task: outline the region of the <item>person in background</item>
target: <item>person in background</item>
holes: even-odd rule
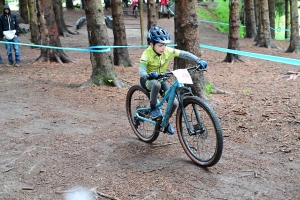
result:
[[[162,116],[160,110],[156,106],[159,92],[163,97],[170,88],[166,82],[157,80],[159,74],[165,73],[170,62],[174,57],[177,57],[185,59],[196,62],[202,69],[206,69],[207,65],[207,62],[196,56],[188,52],[181,50],[172,48],[167,46],[167,44],[172,42],[169,33],[165,29],[158,26],[153,26],[148,32],[147,37],[147,41],[150,42],[150,46],[141,54],[139,71],[140,79],[140,83],[143,88],[150,92],[150,114],[152,119],[156,119]],[[164,132],[173,135],[174,133],[174,129],[170,123],[165,127]],[[176,109],[178,105],[178,102],[175,98],[173,105],[171,115],[173,114]]]
[[[6,43],[7,42],[12,42],[17,43],[19,42],[18,37],[20,29],[18,23],[16,15],[12,14],[10,9],[8,5],[4,5],[3,10],[3,15],[0,16],[0,35]],[[17,67],[20,66],[20,55],[19,44],[11,44],[5,43],[5,47],[7,52],[8,58],[9,63],[8,66],[13,66],[13,65]],[[11,49],[12,46],[15,52],[15,63],[14,61],[12,53],[12,47]]]
[[[132,0],[133,14],[134,15],[135,10],[138,10],[138,0]],[[136,14],[135,17],[137,17]]]
[[[104,0],[105,8],[106,12],[108,9],[107,10],[108,7],[108,0]]]
[[[160,12],[163,13],[167,13],[167,7],[169,3],[169,0],[161,0],[161,7]]]

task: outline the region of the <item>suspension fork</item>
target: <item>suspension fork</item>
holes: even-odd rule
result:
[[[199,131],[199,130],[194,130],[195,127],[192,127],[188,119],[186,111],[183,103],[184,97],[184,96],[189,95],[193,95],[190,89],[186,89],[189,91],[182,94],[180,94],[180,91],[176,91],[176,93],[178,97],[179,101],[179,105],[181,109],[182,114],[186,124],[189,135],[194,135],[200,132]],[[200,114],[195,104],[193,104],[193,110],[195,114],[197,120],[197,124],[200,125],[200,130],[202,130],[203,129],[202,126],[203,123],[202,122]]]

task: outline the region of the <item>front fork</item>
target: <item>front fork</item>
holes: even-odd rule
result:
[[[203,125],[200,114],[195,104],[193,104],[193,110],[195,114],[197,121],[198,122],[194,125],[191,125],[188,119],[188,117],[183,103],[185,95],[186,96],[193,96],[193,94],[191,90],[191,88],[184,88],[184,90],[188,90],[182,94],[182,90],[180,90],[176,91],[179,101],[179,105],[181,109],[182,115],[186,124],[187,129],[190,136],[196,135],[197,134],[201,134],[205,132],[205,128]]]

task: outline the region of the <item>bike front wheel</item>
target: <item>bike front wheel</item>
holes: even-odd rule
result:
[[[149,107],[150,101],[149,92],[148,92],[139,85],[134,85],[128,90],[126,98],[126,111],[129,122],[134,132],[139,139],[145,142],[150,143],[154,141],[158,138],[159,134],[159,124],[155,125],[149,122],[145,121],[141,119],[136,116],[136,110],[139,108],[145,108]],[[142,117],[150,119],[151,118],[149,109],[145,110],[143,110],[138,113]]]
[[[177,130],[179,139],[182,146],[185,152],[192,161],[199,165],[203,167],[210,167],[214,165],[218,162],[221,157],[223,149],[223,138],[222,129],[218,118],[216,114],[209,104],[200,98],[192,96],[194,97],[186,97],[183,101],[183,108],[179,107],[177,111],[176,122]],[[184,109],[187,117],[187,122],[184,118],[182,109]],[[189,133],[187,124],[189,124],[191,130]]]

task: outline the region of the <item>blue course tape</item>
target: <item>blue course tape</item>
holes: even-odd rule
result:
[[[142,46],[90,46],[90,49],[101,48],[146,48],[150,46],[148,45],[144,45]]]
[[[216,22],[208,20],[199,20],[199,22],[204,22],[216,24],[220,24],[229,26],[229,24],[227,23],[220,22]],[[270,29],[280,31],[285,31],[290,32],[290,29],[275,28],[271,27],[270,28]],[[241,25],[239,26],[244,28],[247,26]]]
[[[254,53],[241,51],[229,49],[217,47],[205,45],[200,44],[201,49],[202,48],[206,48],[208,49],[220,51],[229,53],[241,55],[249,57],[253,57],[255,58],[267,60],[277,62],[294,65],[300,66],[300,60],[294,59],[289,58],[279,57],[268,55]]]
[[[76,48],[62,47],[48,46],[40,45],[30,44],[22,43],[8,42],[0,41],[0,43],[13,44],[18,44],[24,46],[29,46],[33,47],[46,48],[62,50],[68,50],[84,52],[107,52],[111,50],[110,48],[103,46],[103,48],[106,48],[101,50],[96,50],[84,48]],[[99,46],[98,48],[100,48]]]
[[[150,46],[148,45],[144,45],[142,46],[90,46],[91,49],[98,48],[147,48]],[[166,46],[177,46],[177,44],[169,44]]]
[[[241,55],[249,57],[253,57],[255,58],[267,60],[277,62],[294,65],[300,66],[300,60],[288,58],[272,56],[268,55],[254,53],[235,50],[218,47],[200,44],[200,47],[203,48],[224,52]],[[6,42],[0,41],[0,43],[17,44],[21,45],[28,46],[43,48],[47,48],[63,50],[70,50],[84,52],[107,52],[111,50],[111,48],[145,48],[149,47],[149,45],[137,46],[92,46],[88,49],[84,48],[74,48],[58,47],[50,46],[38,45],[22,43]],[[177,44],[168,44],[168,46],[177,46]],[[96,48],[104,48],[101,50],[93,50]]]

